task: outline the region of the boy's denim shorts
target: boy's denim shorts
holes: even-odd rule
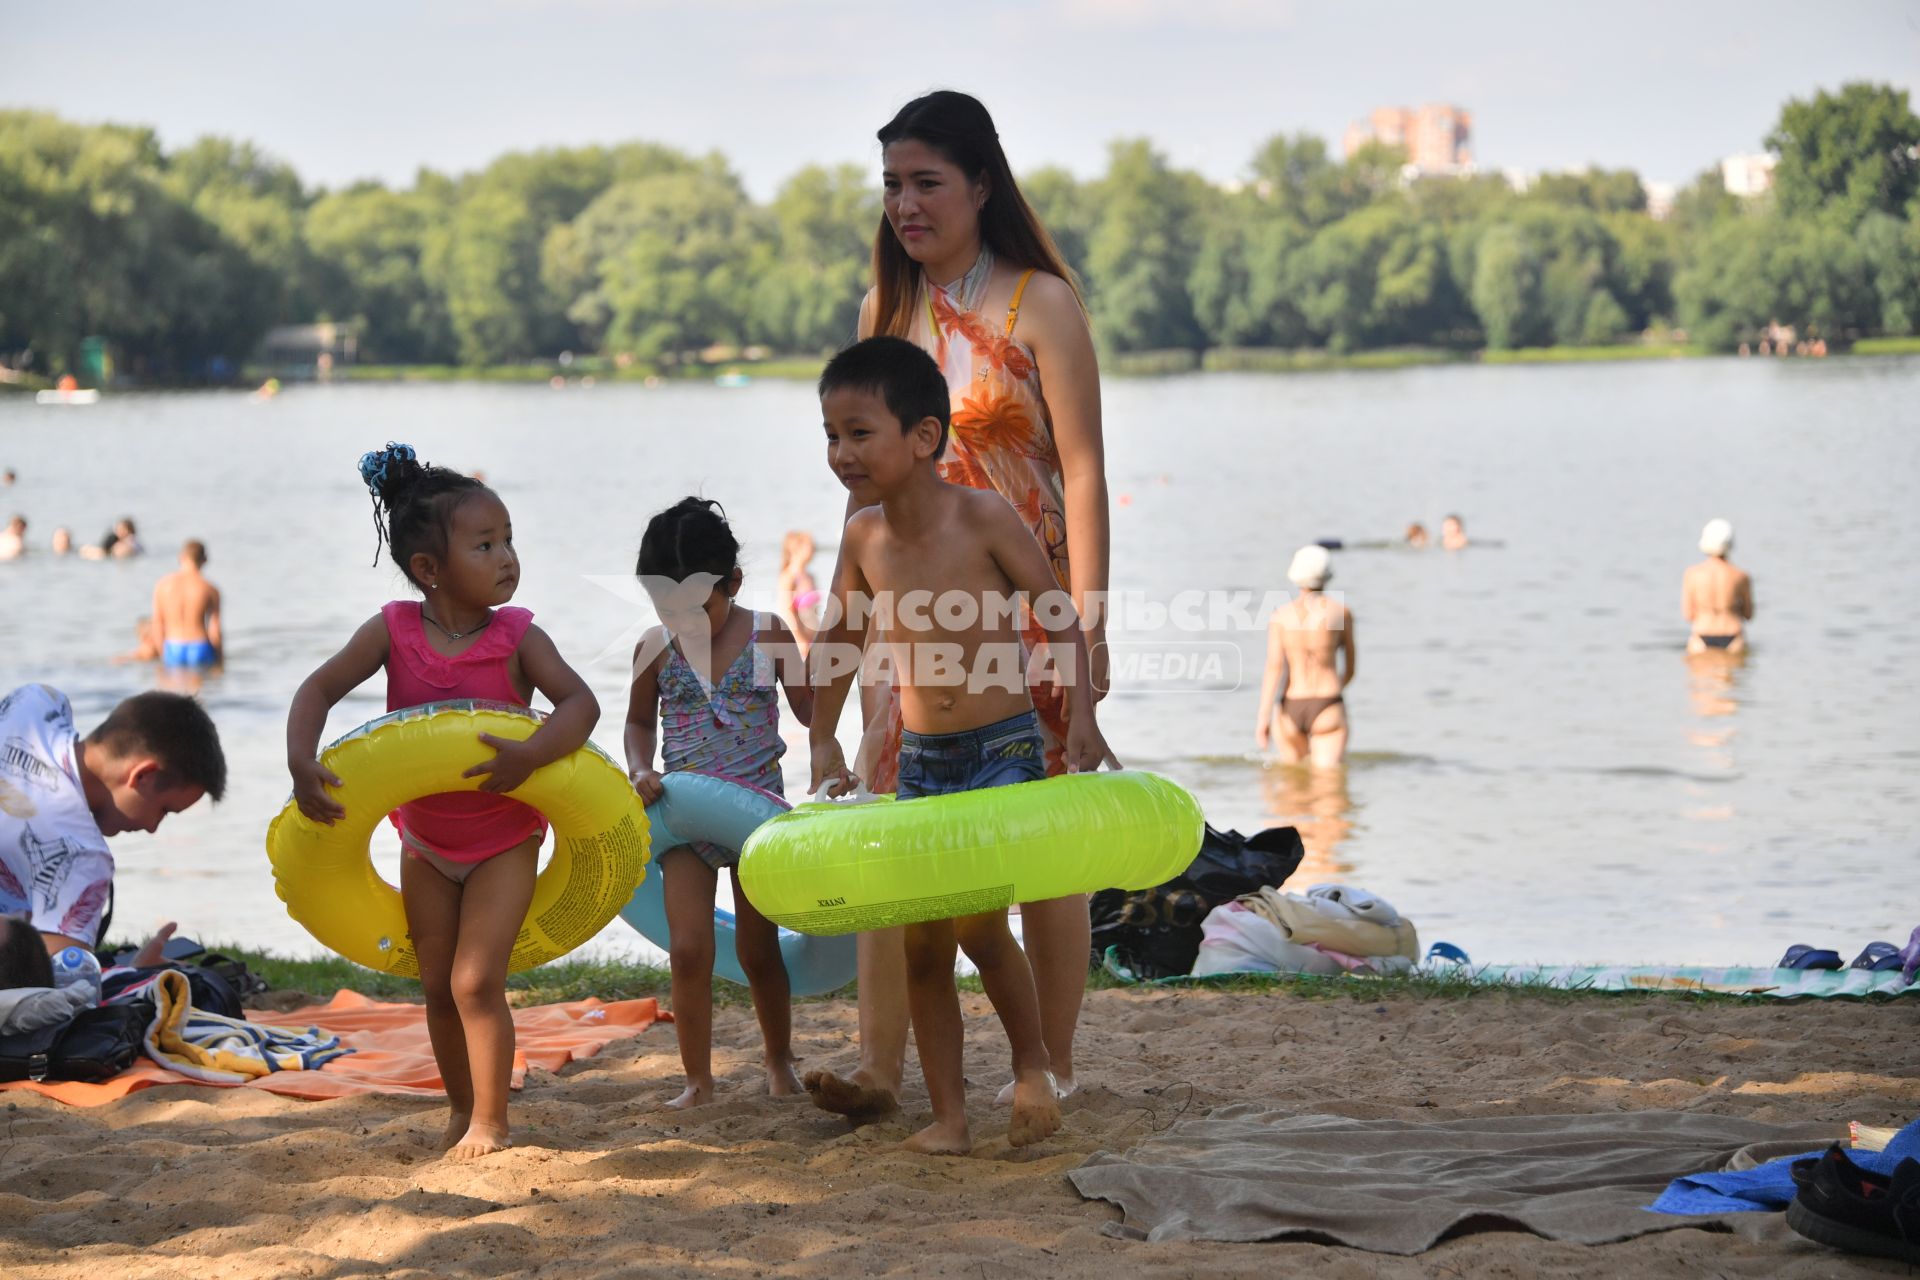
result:
[[[958,793],[1041,780],[1046,776],[1043,746],[1035,712],[1030,710],[991,725],[949,734],[927,735],[903,731],[899,756],[897,794],[899,800]]]

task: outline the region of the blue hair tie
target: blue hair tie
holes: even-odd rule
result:
[[[358,465],[360,474],[369,489],[376,497],[380,496],[388,481],[390,471],[404,463],[416,462],[416,454],[411,446],[390,441],[386,448],[363,454]]]

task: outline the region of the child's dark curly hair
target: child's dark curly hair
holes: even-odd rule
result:
[[[421,551],[444,559],[454,512],[465,502],[479,494],[493,495],[493,491],[481,481],[452,469],[420,463],[411,446],[390,442],[386,448],[362,455],[358,468],[372,495],[377,536],[376,562],[380,543],[384,543],[393,561],[418,589],[425,586],[414,578],[409,559]]]
[[[670,579],[679,583],[695,573],[709,573],[724,581],[738,569],[739,543],[728,525],[723,508],[715,501],[689,496],[651,518],[642,538],[635,571],[638,576]]]

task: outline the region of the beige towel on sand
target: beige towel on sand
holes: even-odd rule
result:
[[[1777,1125],[1735,1117],[1660,1111],[1482,1117],[1436,1122],[1293,1115],[1242,1103],[1181,1123],[1120,1156],[1100,1151],[1067,1176],[1084,1197],[1111,1201],[1123,1211],[1123,1222],[1106,1224],[1107,1234],[1152,1241],[1309,1239],[1391,1254],[1417,1255],[1447,1237],[1475,1230],[1525,1230],[1553,1240],[1596,1245],[1660,1230],[1705,1226],[1749,1234],[1786,1236],[1781,1215],[1755,1212],[1699,1217],[1651,1213],[1645,1208],[1673,1178],[1737,1166],[1844,1140],[1844,1124]],[[1758,1143],[1775,1144],[1748,1161],[1742,1151]]]
[[[1301,898],[1267,887],[1240,897],[1238,901],[1286,931],[1295,944],[1317,944],[1348,955],[1366,957],[1399,955],[1411,960],[1419,960],[1417,931],[1411,922],[1403,918],[1391,928],[1367,921],[1325,914]]]

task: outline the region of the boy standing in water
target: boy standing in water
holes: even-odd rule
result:
[[[939,367],[920,348],[900,338],[875,337],[851,346],[830,362],[819,383],[830,467],[863,508],[847,522],[838,570],[812,658],[812,683],[822,687],[812,727],[812,791],[829,781],[853,782],[834,733],[856,668],[864,620],[853,612],[854,601],[875,601],[876,640],[892,655],[905,728],[900,747],[898,793],[902,801],[1043,779],[1045,773],[1038,725],[1022,666],[1018,611],[995,607],[1018,594],[1036,613],[1061,664],[1071,706],[1066,752],[1069,770],[1092,770],[1113,759],[1096,725],[1085,643],[1069,597],[1061,592],[1032,533],[1004,497],[944,482],[936,469],[947,440],[951,396]],[[973,961],[1010,1042],[1015,1077],[1010,1144],[1025,1146],[1052,1134],[1061,1123],[1030,969],[1002,910],[906,927],[909,1007],[934,1121],[907,1140],[909,1150],[961,1154],[971,1149],[963,1072],[963,1028],[954,980],[955,944]]]
[[[161,644],[161,659],[169,667],[208,667],[222,660],[221,596],[217,588],[200,573],[208,557],[203,543],[196,539],[183,543],[177,571],[162,578],[155,586],[152,607],[152,629]]]

